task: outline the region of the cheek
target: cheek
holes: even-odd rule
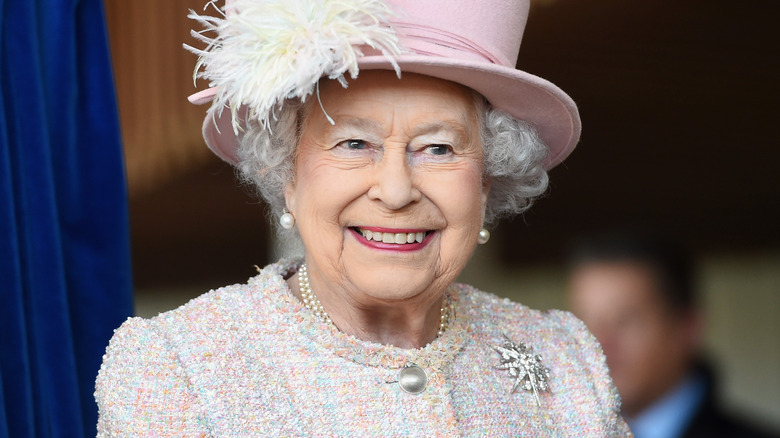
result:
[[[663,360],[663,345],[666,341],[664,338],[659,336],[657,330],[651,327],[644,325],[637,324],[637,325],[624,329],[622,349],[628,359],[635,365],[639,367],[655,363],[660,360]]]
[[[327,151],[320,151],[312,152],[302,151],[297,162],[295,195],[297,200],[297,209],[306,214],[318,216],[325,216],[335,221],[339,212],[352,200],[357,197],[365,184],[364,172],[356,169],[344,169],[342,161],[334,159]]]
[[[433,182],[436,191],[437,203],[443,210],[450,226],[478,231],[482,224],[482,219],[484,211],[484,194],[481,173],[475,164],[465,169],[435,178]]]
[[[460,265],[465,264],[476,246],[477,235],[482,225],[483,211],[481,174],[476,166],[470,166],[463,169],[442,172],[432,176],[426,181],[427,187],[425,193],[438,208],[445,220],[446,226],[442,233],[441,248],[442,259],[447,261],[446,266],[453,267],[449,264]]]

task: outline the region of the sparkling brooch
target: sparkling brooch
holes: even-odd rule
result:
[[[511,393],[514,393],[518,387],[533,392],[538,406],[541,405],[538,392],[549,392],[549,369],[541,364],[541,355],[533,353],[533,347],[528,347],[522,343],[515,343],[504,334],[504,344],[497,346],[492,346],[494,350],[501,355],[501,364],[496,367],[498,369],[507,369],[509,373],[515,380]]]

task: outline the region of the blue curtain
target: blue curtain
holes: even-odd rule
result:
[[[132,311],[127,202],[117,113],[102,0],[0,0],[0,381],[0,437],[71,437],[94,436],[97,413],[93,397],[94,381],[111,333]]]

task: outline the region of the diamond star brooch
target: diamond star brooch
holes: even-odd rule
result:
[[[541,405],[538,392],[549,392],[549,369],[541,364],[541,355],[533,353],[533,347],[528,347],[522,343],[515,343],[504,334],[504,344],[492,347],[501,357],[501,363],[495,368],[508,370],[511,377],[515,379],[511,393],[514,393],[518,387],[533,392],[538,406]]]

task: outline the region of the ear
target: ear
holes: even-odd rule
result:
[[[483,184],[481,197],[482,217],[482,222],[484,223],[486,211],[487,203],[488,202],[491,185],[491,178],[486,178]]]
[[[296,198],[295,182],[290,182],[285,186],[284,191],[285,203],[287,211],[291,212],[295,216],[295,202]]]
[[[692,351],[697,350],[702,345],[705,331],[706,322],[702,311],[698,309],[691,309],[684,317],[684,329],[683,333],[688,344]]]

